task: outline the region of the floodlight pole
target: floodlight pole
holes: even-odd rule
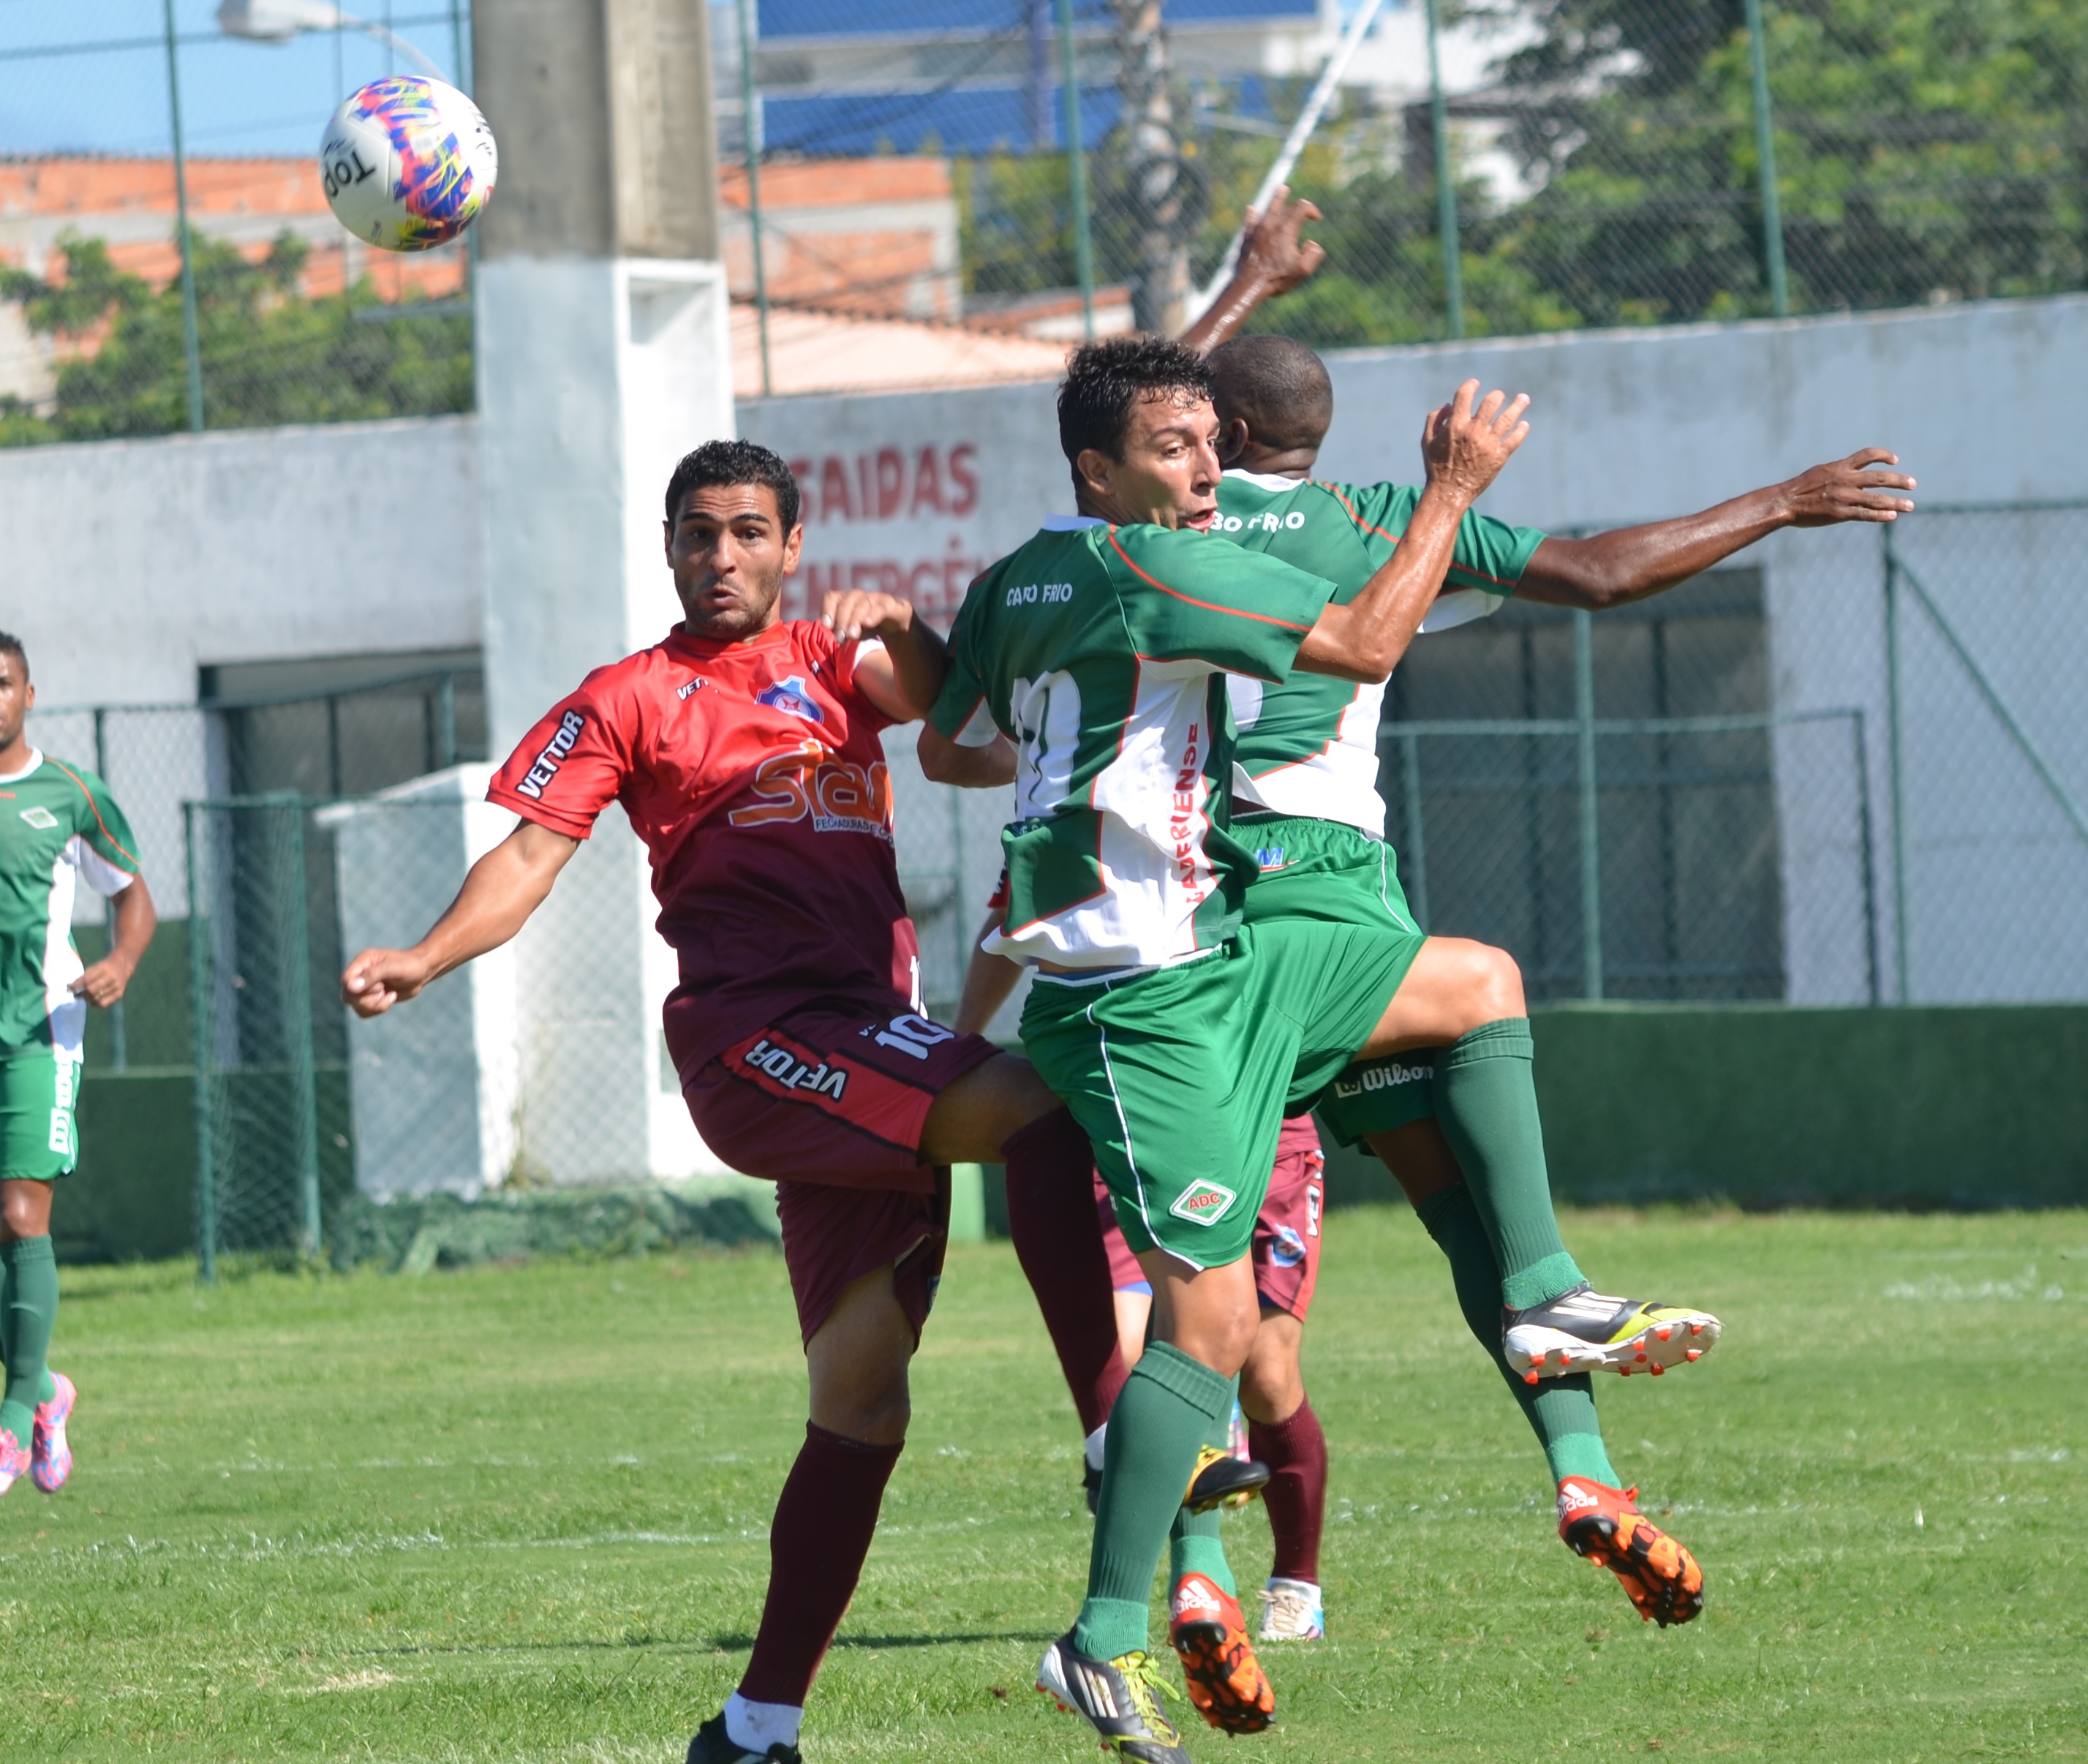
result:
[[[1464,337],[1459,220],[1448,130],[1447,110],[1440,67],[1436,0],[1427,0],[1426,14],[1431,133],[1449,336],[1454,340]]]
[[[173,162],[177,196],[179,260],[182,306],[188,426],[191,432],[200,432],[205,428],[197,304],[186,193],[185,159],[178,79],[178,51],[173,0],[162,0],[171,123]]]
[[[1084,139],[1072,0],[1056,0],[1063,67],[1063,102],[1078,280],[1081,297],[1084,340],[1092,340],[1094,335],[1094,273],[1091,223],[1085,168]]]
[[[742,104],[743,160],[748,182],[748,204],[763,395],[772,396],[772,384],[761,199],[759,189],[760,116],[753,58],[755,31],[752,16],[755,0],[737,0]]]
[[[1773,315],[1778,317],[1788,316],[1790,309],[1766,58],[1766,49],[1761,0],[1745,0],[1744,13],[1748,33],[1752,106],[1756,140],[1765,265]]]

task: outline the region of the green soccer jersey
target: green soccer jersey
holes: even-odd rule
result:
[[[1229,837],[1231,734],[1224,681],[1228,673],[1279,683],[1289,677],[1298,646],[1334,591],[1333,583],[1201,533],[1062,518],[989,569],[972,584],[951,634],[951,670],[931,719],[943,734],[965,745],[985,745],[998,730],[1018,746],[1015,820],[1003,835],[1011,888],[1003,928],[984,947],[1018,959],[1098,969],[1159,965],[1217,947],[1237,927],[1240,896],[1257,871],[1254,858]]]
[[[1235,801],[1284,813],[1343,821],[1382,837],[1385,809],[1376,789],[1378,736],[1384,687],[1303,674],[1276,687],[1241,678],[1230,688],[1237,728]],[[1348,602],[1389,558],[1421,495],[1418,488],[1388,484],[1359,486],[1232,470],[1225,473],[1219,486],[1220,520],[1213,532],[1337,584],[1334,601]],[[1425,633],[1440,631],[1492,613],[1513,592],[1544,534],[1468,512],[1460,524],[1445,587],[1420,628]]]
[[[84,1011],[69,988],[84,970],[71,929],[74,903],[81,884],[105,897],[126,888],[139,871],[132,833],[105,783],[91,771],[34,751],[30,764],[19,773],[0,775],[0,1055],[54,1038],[46,1023],[67,1005]]]

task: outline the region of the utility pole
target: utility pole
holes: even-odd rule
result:
[[[1183,327],[1190,291],[1185,221],[1185,182],[1173,117],[1170,63],[1160,0],[1115,0],[1124,165],[1138,241],[1138,265],[1133,289],[1133,323],[1137,330],[1173,336]]]
[[[173,161],[177,199],[180,282],[182,306],[188,428],[199,434],[205,427],[197,301],[186,182],[185,156],[179,85],[178,48],[173,0],[162,0],[171,125]]]

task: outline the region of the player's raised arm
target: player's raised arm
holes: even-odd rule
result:
[[[843,643],[871,640],[879,645],[860,651],[854,669],[854,683],[877,708],[901,723],[925,718],[940,691],[949,666],[948,649],[939,633],[918,617],[912,602],[895,596],[858,589],[827,593],[820,622]]]
[[[580,846],[580,840],[524,820],[508,837],[473,864],[458,896],[426,936],[410,949],[366,948],[348,965],[340,983],[343,1001],[364,1018],[380,1015],[396,1003],[413,998],[430,982],[511,940],[549,894],[558,875]]]
[[[1299,286],[1316,272],[1325,258],[1324,248],[1317,242],[1299,239],[1301,226],[1322,218],[1321,212],[1308,200],[1291,198],[1287,186],[1279,186],[1264,212],[1247,211],[1236,269],[1209,308],[1183,332],[1179,341],[1198,354],[1207,354],[1235,334],[1257,306]]]
[[[1757,489],[1699,513],[1579,538],[1546,537],[1525,567],[1517,591],[1525,599],[1597,610],[1649,597],[1700,573],[1776,530],[1788,527],[1817,527],[1851,522],[1887,523],[1914,509],[1915,477],[1896,471],[1898,456],[1885,448],[1868,447],[1840,460],[1818,465],[1784,482]]]
[[[1427,484],[1393,555],[1348,604],[1326,606],[1299,648],[1295,665],[1302,670],[1364,681],[1383,682],[1402,655],[1446,578],[1461,520],[1528,435],[1526,394],[1511,400],[1497,389],[1479,400],[1478,380],[1467,380],[1448,405],[1429,414],[1422,439]]]

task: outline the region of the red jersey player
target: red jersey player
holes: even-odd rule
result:
[[[1103,1413],[1121,1381],[1105,1259],[1093,1227],[1089,1145],[1027,1063],[926,1018],[918,994],[918,948],[895,869],[882,730],[926,714],[947,666],[940,639],[901,599],[857,592],[829,596],[822,622],[780,622],[777,601],[802,546],[798,487],[781,458],[750,443],[712,442],[682,460],[667,490],[666,555],[686,617],[659,644],[595,672],[540,722],[497,774],[489,797],[521,816],[514,833],[473,867],[456,901],[413,950],[366,950],[344,971],[343,996],[360,1015],[373,1017],[516,933],[610,802],[619,801],[650,855],[661,933],[679,953],[681,983],[665,1007],[665,1034],[692,1115],[707,1144],[737,1169],[777,1180],[782,1242],[810,1366],[811,1421],[772,1522],[772,1577],[748,1670],[738,1692],[691,1741],[690,1764],[792,1764],[805,1695],[854,1588],[909,1419],[908,1369],[943,1264],[950,1162],[1003,1162],[1049,1252],[1024,1258],[1054,1269],[1038,1294],[1076,1396]]]

